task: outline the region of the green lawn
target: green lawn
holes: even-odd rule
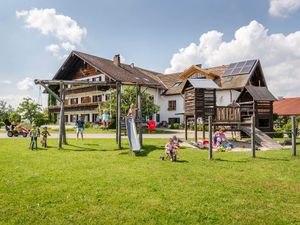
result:
[[[32,151],[27,149],[28,139],[0,139],[0,224],[164,224],[300,224],[300,157],[292,157],[289,150],[261,152],[257,152],[257,159],[250,158],[251,153],[214,153],[215,160],[211,161],[207,160],[207,152],[187,149],[181,149],[181,162],[160,161],[159,156],[163,154],[163,147],[165,140],[159,140],[148,139],[144,141],[146,148],[137,158],[131,154],[125,141],[124,150],[116,150],[115,139],[93,139],[82,141],[69,140],[69,146],[65,146],[65,150],[56,150],[57,140],[49,140],[49,144],[54,147],[47,150]]]

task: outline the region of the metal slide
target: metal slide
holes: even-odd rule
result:
[[[256,128],[255,129],[255,139],[256,143],[265,148],[270,149],[281,149],[282,147],[282,146],[266,134],[260,130]],[[251,129],[250,125],[249,127],[242,126],[241,125],[240,130],[244,132],[251,137]]]
[[[127,127],[127,133],[130,145],[130,147],[133,152],[137,152],[139,151],[141,147],[137,136],[136,128],[134,119],[130,118],[128,118],[126,123]]]

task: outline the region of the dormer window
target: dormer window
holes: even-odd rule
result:
[[[176,87],[181,86],[179,85],[183,82],[177,81],[179,82],[175,82],[172,87]]]

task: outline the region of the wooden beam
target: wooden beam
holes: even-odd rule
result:
[[[139,139],[140,144],[141,148],[143,145],[142,128],[142,101],[141,86],[138,85],[137,88],[137,95],[138,111],[138,123],[139,135]]]
[[[64,102],[62,101],[60,101],[60,117],[59,130],[59,134],[58,149],[62,149],[63,138],[64,128]],[[64,92],[64,86],[61,82],[60,87],[60,98],[63,99],[64,97],[63,98]]]
[[[212,116],[208,116],[209,132],[209,152],[208,150],[209,154],[209,159],[212,160],[213,158],[213,146],[212,141],[213,143],[213,139],[212,135],[213,137],[212,130]]]
[[[255,150],[256,152],[255,141],[255,117],[254,114],[251,118],[251,143],[252,157],[254,158],[256,157],[256,153]]]
[[[197,135],[197,115],[195,112],[194,119],[194,140],[197,145],[198,138]]]
[[[185,140],[188,140],[188,131],[187,133],[188,126],[188,118],[185,114],[184,118],[185,120]]]
[[[39,84],[45,88],[49,94],[51,94],[57,101],[61,102],[62,100],[59,96],[50,89],[46,84],[40,83]]]
[[[292,135],[292,155],[295,156],[296,156],[296,139],[297,135],[296,128],[297,128],[296,123],[297,125],[296,121],[296,117],[294,116],[291,117],[292,127],[292,131],[291,129]]]
[[[121,149],[122,149],[121,138],[121,85],[119,82],[117,85],[117,138],[118,148]]]
[[[78,80],[36,80],[38,79],[34,80],[35,84],[41,84],[60,85],[62,82],[65,85],[79,85],[90,84],[100,86],[116,86],[116,83],[114,82],[96,81]]]

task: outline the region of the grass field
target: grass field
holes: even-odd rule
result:
[[[146,148],[136,157],[131,154],[126,143],[123,151],[116,150],[115,140],[97,140],[93,139],[82,141],[69,140],[69,145],[63,150],[57,150],[53,147],[46,150],[31,151],[27,147],[29,139],[0,139],[0,224],[164,224],[300,224],[300,157],[292,157],[289,150],[261,152],[257,152],[257,159],[252,159],[249,153],[214,153],[215,160],[211,161],[207,160],[207,152],[188,149],[181,149],[180,162],[161,161],[158,156],[163,155],[163,147],[165,140],[145,139]],[[49,140],[50,146],[56,146],[56,140]]]

